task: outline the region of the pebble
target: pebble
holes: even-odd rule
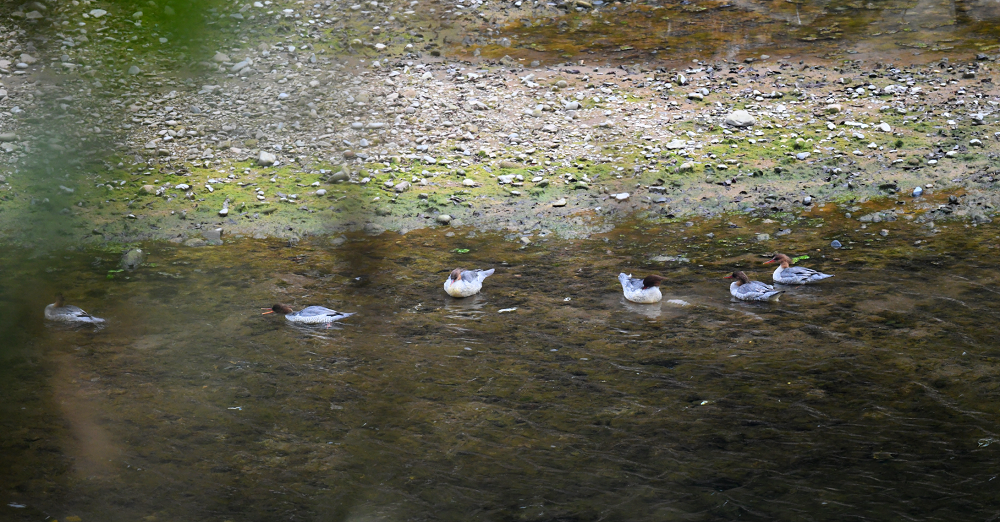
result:
[[[441,223],[442,224],[447,224],[451,222],[453,218],[449,215],[445,214],[441,214],[436,217],[437,222]]]
[[[265,151],[261,151],[258,157],[258,164],[262,166],[271,166],[275,164],[277,160],[276,156],[273,154]]]
[[[831,247],[835,249],[838,249],[842,247],[842,245],[840,241],[838,240],[833,240],[831,243]]]
[[[560,198],[552,203],[553,208],[554,207],[563,207],[567,205],[567,201],[566,198]]]
[[[796,159],[800,160],[804,160],[810,157],[812,153],[808,152],[800,152],[795,155]]]
[[[919,186],[918,186],[913,189],[912,193],[912,197],[917,198],[915,197],[920,197],[923,193],[923,188]]]
[[[327,193],[328,192],[324,189],[320,189],[315,192],[316,197],[317,196],[325,196]]]

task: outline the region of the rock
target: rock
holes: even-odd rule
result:
[[[261,151],[259,155],[258,160],[259,165],[264,166],[272,166],[277,160],[276,156],[273,154],[265,151]]]
[[[467,178],[462,181],[463,186],[470,187],[474,187],[478,184],[473,180]]]
[[[175,186],[176,189],[181,191],[185,191],[190,190],[191,186],[187,184],[182,183]]]
[[[691,162],[683,162],[678,168],[679,172],[690,172],[694,171],[694,164]]]
[[[665,145],[668,150],[676,150],[685,148],[686,144],[686,141],[677,139],[672,140]]]
[[[982,147],[984,146],[982,141],[974,138],[970,140],[969,145],[975,147]]]
[[[10,132],[0,134],[0,142],[14,142],[18,141],[18,137],[14,132]]]
[[[107,14],[107,11],[102,9],[93,9],[88,13],[90,17],[96,18],[100,18]]]
[[[771,238],[769,234],[765,233],[759,233],[755,234],[755,240],[759,242],[769,241]]]
[[[802,204],[807,206],[812,204],[812,197],[810,196],[805,196],[802,201],[804,203]]]
[[[316,197],[317,196],[325,196],[327,193],[328,192],[324,189],[320,189],[315,192]]]
[[[800,160],[804,160],[810,157],[812,153],[806,152],[800,152],[795,155],[796,159]]]
[[[884,122],[881,122],[875,126],[875,130],[876,129],[882,132],[886,132],[887,133],[892,132],[892,129],[890,125]]]
[[[825,112],[829,114],[833,114],[840,113],[842,110],[842,106],[839,104],[830,104],[825,107]]]
[[[151,194],[155,193],[156,189],[156,187],[152,185],[143,185],[140,189],[140,191],[144,194]]]
[[[889,232],[887,229],[883,229],[878,233],[883,237],[884,237],[888,236]]]
[[[919,186],[918,186],[913,189],[912,193],[912,197],[917,198],[915,197],[920,197],[923,193],[923,188]]]
[[[208,229],[202,230],[202,234],[205,239],[210,242],[216,242],[221,243],[221,239],[223,234],[223,228],[216,228],[214,229]]]
[[[831,247],[835,249],[838,249],[842,247],[842,243],[837,240],[833,240],[831,243]]]
[[[207,246],[208,242],[203,239],[199,238],[193,238],[186,240],[183,244],[188,247],[202,247]]]
[[[742,110],[738,110],[730,113],[725,117],[724,122],[727,125],[741,128],[753,126],[756,122],[754,118],[746,111]]]
[[[144,259],[144,254],[142,250],[137,248],[133,248],[124,253],[120,261],[119,265],[122,269],[131,271],[140,267]]]
[[[704,100],[704,96],[702,93],[698,92],[692,92],[687,94],[687,98],[690,99],[699,101]]]
[[[223,207],[218,213],[218,214],[220,217],[224,217],[228,216],[229,211],[228,207]]]
[[[552,205],[554,207],[564,207],[568,204],[566,198],[560,198],[560,199],[553,202]]]
[[[626,192],[622,192],[624,193],[613,194],[614,198],[618,201],[623,201],[629,198],[630,194]]]
[[[453,218],[449,215],[445,214],[441,214],[436,217],[437,222],[441,223],[442,224],[447,224],[451,222]]]
[[[403,181],[393,186],[393,190],[398,193],[402,193],[407,191],[411,188],[411,184],[407,181]]]
[[[367,223],[363,226],[363,230],[366,235],[373,236],[377,236],[385,232],[385,228],[380,225],[373,223]]]
[[[221,52],[219,52],[214,55],[213,60],[214,61],[220,63],[226,62],[230,62],[231,61],[230,57],[226,54]]]
[[[344,170],[342,170],[331,174],[326,180],[331,183],[338,183],[350,180],[350,173]]]
[[[129,75],[138,75],[141,71],[137,66],[133,65],[127,71]]]

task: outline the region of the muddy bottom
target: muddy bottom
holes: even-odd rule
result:
[[[133,272],[113,272],[114,256],[104,252],[1,253],[0,283],[0,446],[2,520],[404,520],[846,520],[975,520],[996,513],[1000,353],[993,327],[999,318],[996,226],[902,227],[885,236],[832,219],[820,227],[802,220],[779,241],[756,242],[753,234],[782,223],[713,221],[684,224],[622,223],[608,235],[584,241],[539,241],[527,246],[467,230],[352,237],[338,247],[320,239],[295,246],[249,240],[208,248],[147,244],[148,264]],[[777,304],[732,302],[724,275],[736,268],[769,283],[771,270],[759,264],[778,248],[835,277],[814,286],[789,288]],[[295,326],[259,310],[279,301],[298,308],[315,303],[357,314],[331,328]],[[68,328],[42,323],[42,309],[61,290],[72,303],[108,320],[103,328]],[[662,304],[638,305],[623,301],[617,272],[665,274]],[[480,295],[462,300],[448,298],[440,287],[453,267],[496,268]]]

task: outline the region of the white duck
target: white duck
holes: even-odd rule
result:
[[[792,260],[789,256],[782,254],[777,254],[771,259],[763,264],[780,263],[779,267],[774,271],[773,276],[774,282],[784,284],[803,284],[810,283],[833,277],[833,275],[821,273],[815,270],[803,267],[791,267]]]
[[[289,306],[284,304],[275,304],[272,308],[263,308],[270,311],[263,312],[262,316],[273,313],[284,315],[286,320],[290,322],[304,324],[325,324],[328,328],[334,322],[348,317],[354,315],[354,313],[344,313],[320,306],[310,306],[300,311],[296,312]]]
[[[780,294],[784,292],[774,290],[773,286],[757,281],[752,281],[741,271],[737,271],[724,278],[729,279],[737,279],[730,285],[730,291],[732,296],[738,299],[748,301],[778,301]]]
[[[481,290],[484,279],[494,273],[496,269],[482,270],[467,270],[460,268],[455,268],[450,274],[443,287],[448,295],[458,298],[468,297],[476,294]]]
[[[64,299],[63,295],[59,294],[54,303],[47,305],[44,311],[44,315],[47,320],[74,323],[104,323],[104,319],[93,316],[78,307],[64,304]]]
[[[662,295],[658,285],[666,279],[658,275],[650,275],[642,279],[632,278],[630,274],[620,273],[618,278],[623,288],[624,295],[627,300],[637,303],[646,304],[656,303],[662,301]]]

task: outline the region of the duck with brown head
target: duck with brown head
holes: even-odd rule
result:
[[[320,306],[310,306],[300,311],[296,312],[288,305],[279,303],[274,305],[270,308],[262,308],[266,311],[262,315],[274,314],[284,315],[286,320],[290,322],[302,324],[324,324],[329,328],[332,323],[354,315],[354,313],[344,313]]]
[[[632,302],[643,304],[659,303],[662,299],[662,295],[658,285],[667,278],[657,275],[650,275],[642,279],[632,278],[631,274],[620,273],[618,278],[622,286],[625,298]]]
[[[468,297],[474,295],[480,291],[484,280],[495,272],[495,269],[483,270],[466,270],[462,268],[457,268],[450,273],[444,284],[444,289],[448,295],[458,298]]]
[[[789,256],[778,253],[770,260],[763,264],[779,263],[779,267],[773,272],[773,282],[783,284],[795,284],[799,285],[816,282],[834,276],[829,274],[825,274],[805,267],[790,267],[793,261]]]
[[[752,281],[741,271],[736,271],[724,278],[729,279],[735,279],[730,288],[731,295],[738,299],[746,301],[777,301],[783,291],[777,291],[770,285],[757,281]]]
[[[80,308],[72,305],[65,305],[63,294],[58,294],[54,303],[50,304],[45,308],[44,315],[47,320],[72,323],[91,323],[89,324],[106,322],[102,318],[94,317]]]

